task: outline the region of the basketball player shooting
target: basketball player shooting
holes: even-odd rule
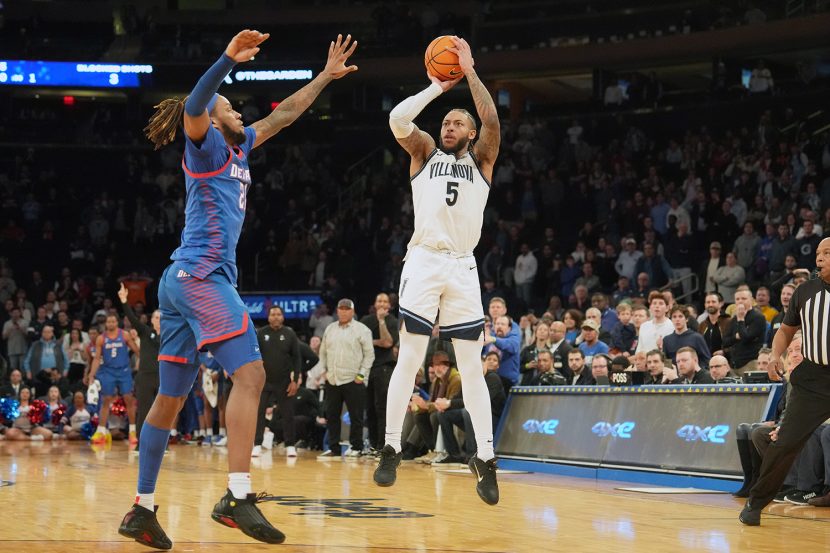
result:
[[[250,458],[256,426],[257,411],[265,374],[254,327],[236,289],[237,273],[235,252],[245,216],[246,196],[251,182],[248,163],[249,152],[295,121],[310,105],[328,83],[358,69],[345,64],[358,45],[348,36],[331,42],[324,70],[303,88],[285,100],[265,118],[246,127],[228,100],[216,93],[223,80],[237,63],[252,60],[269,35],[246,29],[233,38],[220,58],[202,77],[185,100],[169,99],[159,104],[145,131],[157,148],[172,142],[180,125],[185,126],[185,150],[182,164],[186,186],[185,224],[180,246],[173,254],[159,284],[159,302],[161,314],[159,366],[159,392],[149,412],[140,435],[138,489],[135,503],[124,518],[118,532],[146,546],[169,550],[173,545],[156,518],[154,492],[169,434],[199,371],[199,352],[209,351],[234,383],[227,404],[229,475],[227,492],[213,508],[212,519],[265,543],[282,543],[286,536],[267,521],[256,505],[256,495],[251,493]]]
[[[430,135],[419,129],[412,121],[430,102],[457,84],[461,79],[442,81],[428,73],[432,85],[397,105],[390,114],[390,126],[397,141],[411,156],[410,173],[415,216],[414,233],[409,245],[399,292],[402,324],[398,361],[390,381],[387,406],[386,441],[373,479],[379,486],[393,485],[401,458],[401,434],[404,417],[417,371],[424,357],[434,322],[437,317],[442,338],[452,339],[461,373],[465,404],[473,423],[477,448],[469,463],[470,469],[477,478],[477,492],[481,499],[492,506],[499,500],[494,452],[490,399],[481,368],[480,357],[483,339],[484,323],[476,261],[472,253],[479,240],[493,169],[500,143],[500,125],[493,100],[476,73],[470,47],[465,40],[452,36],[452,51],[458,55],[458,64],[467,80],[481,123],[480,132],[473,116],[464,109],[451,109],[442,121],[439,148]]]

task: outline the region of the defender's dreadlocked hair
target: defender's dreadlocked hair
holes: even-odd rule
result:
[[[178,127],[182,124],[184,109],[184,105],[187,97],[181,99],[177,98],[167,99],[155,106],[156,111],[149,120],[148,125],[143,129],[146,136],[155,145],[154,149],[156,150],[172,142],[175,138]]]

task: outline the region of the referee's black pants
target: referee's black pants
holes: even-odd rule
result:
[[[372,367],[366,389],[367,398],[366,421],[371,447],[380,450],[385,444],[386,412],[386,406],[389,384],[394,368],[394,364],[385,364]]]
[[[282,427],[285,447],[296,445],[296,425],[294,417],[295,398],[287,396],[287,390],[289,383],[289,379],[275,384],[266,383],[261,394],[258,413],[255,440],[254,445],[261,445],[263,441],[264,431],[267,424],[266,415],[266,410],[276,402],[278,406],[278,411],[282,419]]]
[[[821,366],[806,359],[793,370],[790,379],[790,393],[776,441],[771,443],[764,453],[759,480],[750,492],[750,501],[753,509],[761,509],[771,502],[786,478],[792,464],[804,445],[817,427],[830,417],[830,366]]]
[[[159,377],[158,372],[143,372],[139,371],[135,376],[134,383],[134,393],[137,401],[136,412],[136,431],[137,437],[140,437],[142,426],[158,392],[159,388]]]

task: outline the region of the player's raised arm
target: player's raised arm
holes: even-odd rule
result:
[[[428,74],[429,79],[433,82],[429,87],[417,94],[407,98],[393,108],[390,114],[390,128],[397,141],[411,155],[411,165],[410,174],[413,175],[419,171],[424,161],[435,147],[435,141],[429,134],[419,129],[413,122],[414,118],[433,100],[456,84],[461,80],[442,81]]]
[[[238,62],[248,61],[260,51],[259,45],[271,35],[253,30],[243,30],[232,39],[225,51],[200,79],[189,96],[185,99],[174,98],[166,99],[155,106],[156,110],[144,130],[146,137],[155,144],[155,150],[170,143],[175,139],[178,127],[183,118],[185,133],[195,143],[201,143],[212,123],[209,114],[210,110],[215,102],[217,90],[224,79]]]
[[[327,63],[322,72],[317,75],[312,81],[282,102],[266,117],[256,122],[252,126],[256,133],[255,147],[260,145],[286,127],[293,123],[301,114],[305,112],[325,87],[333,80],[339,79],[359,68],[355,65],[346,66],[346,63],[357,47],[357,41],[351,41],[351,35],[347,35],[344,41],[342,35],[338,35],[336,42],[332,41],[329,48]]]
[[[492,170],[497,157],[500,143],[500,124],[496,107],[491,95],[479,78],[474,69],[474,61],[469,44],[464,39],[453,37],[455,48],[449,49],[459,56],[459,65],[463,71],[471,91],[478,115],[481,121],[481,128],[474,146],[474,152],[481,165],[482,171],[489,181],[492,175]]]

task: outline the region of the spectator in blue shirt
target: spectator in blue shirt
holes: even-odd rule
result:
[[[583,340],[578,347],[584,353],[586,360],[586,364],[589,364],[595,355],[600,354],[607,354],[609,351],[609,347],[606,343],[599,340],[599,327],[596,322],[590,319],[586,319],[582,324],[582,334]]]
[[[501,378],[506,390],[508,390],[517,383],[520,377],[520,358],[521,340],[517,325],[506,315],[502,315],[495,318],[492,328],[493,334],[489,323],[485,327],[485,354],[496,349],[501,353],[501,362],[498,369],[498,374]]]
[[[51,325],[45,325],[41,331],[41,338],[32,344],[24,360],[24,370],[29,381],[34,383],[36,390],[35,397],[45,396],[51,384],[51,369],[57,368],[61,374],[65,374],[68,369],[68,365],[62,348],[55,338],[54,329]]]
[[[601,315],[601,329],[611,333],[619,322],[618,316],[614,309],[609,308],[609,303],[608,296],[603,293],[594,293],[591,298],[592,306],[600,311]]]

